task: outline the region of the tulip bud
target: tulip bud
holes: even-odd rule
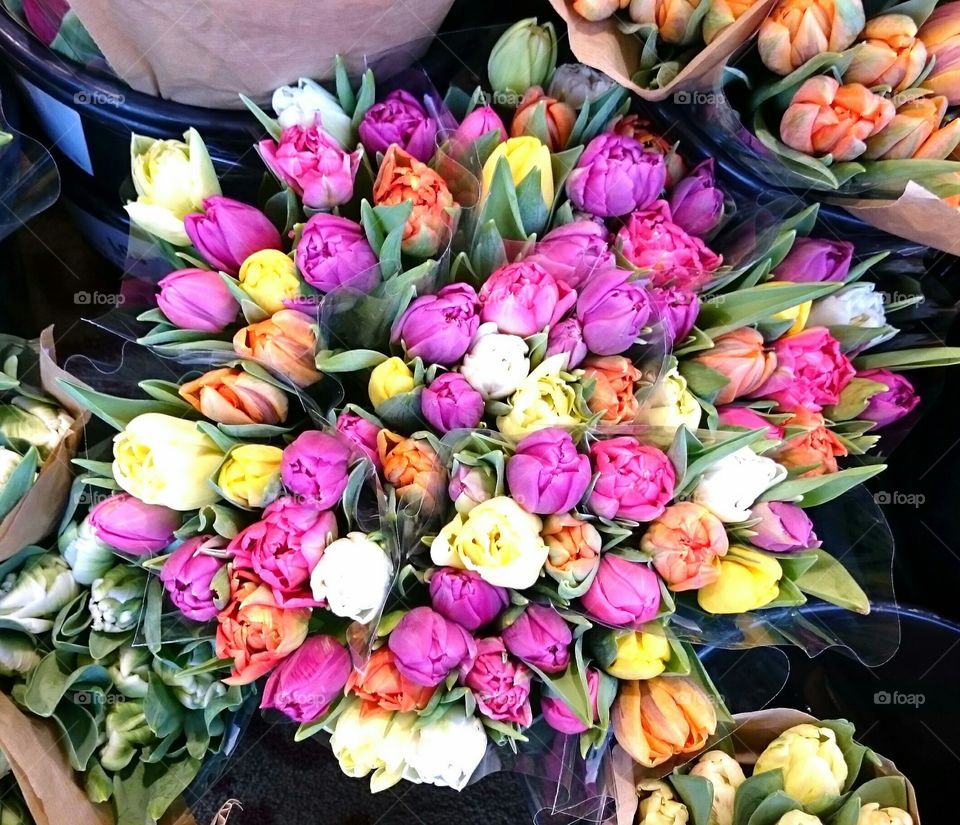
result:
[[[133,760],[138,748],[154,741],[155,737],[145,716],[143,702],[139,700],[122,701],[108,705],[105,720],[106,741],[99,753],[100,762],[105,771],[118,772],[124,769]]]
[[[492,49],[488,63],[488,76],[494,92],[523,95],[531,86],[544,86],[554,72],[557,62],[557,38],[552,22],[539,26],[535,18],[529,18],[516,23],[504,33]]]
[[[427,438],[419,437],[404,438],[387,430],[382,430],[378,435],[378,452],[383,468],[383,480],[394,489],[401,506],[412,508],[426,517],[436,512],[447,485],[446,472],[435,449]]]
[[[529,349],[525,341],[517,336],[498,333],[494,323],[480,325],[468,352],[463,359],[460,371],[469,384],[487,400],[498,400],[514,394],[530,373]]]
[[[851,384],[851,387],[858,379],[881,384],[887,389],[871,395],[865,409],[858,415],[859,419],[874,421],[878,428],[886,427],[904,417],[914,410],[920,402],[920,398],[910,381],[900,374],[881,369],[861,371]]]
[[[107,668],[113,682],[114,689],[128,699],[143,699],[147,696],[153,655],[146,648],[134,647],[130,645],[124,645],[117,653],[115,659]]]
[[[853,244],[847,241],[836,241],[817,238],[801,237],[797,238],[788,254],[773,272],[773,280],[799,283],[832,282],[844,281],[849,271],[855,249]]]
[[[326,294],[343,286],[364,293],[370,293],[380,282],[381,276],[378,259],[371,248],[361,225],[345,217],[324,213],[316,213],[303,225],[295,254],[296,264],[307,283]]]
[[[581,603],[588,616],[612,627],[626,627],[644,623],[653,619],[659,610],[661,598],[659,581],[656,575],[648,566],[608,554],[602,556],[596,575],[589,589],[581,598]]]
[[[203,663],[196,648],[193,652],[183,663],[167,661],[157,656],[152,663],[153,671],[183,707],[189,710],[202,710],[207,708],[227,692],[227,686],[213,673],[205,673],[185,674],[185,670]]]
[[[508,651],[519,659],[537,667],[547,673],[558,673],[565,670],[570,660],[570,646],[573,640],[569,625],[553,608],[537,604],[532,602],[512,623],[503,630],[502,637]]]
[[[114,565],[116,560],[113,549],[98,538],[97,532],[88,518],[79,524],[71,523],[58,538],[58,548],[70,567],[74,578],[78,584],[89,586],[96,579],[101,577]]]
[[[333,636],[318,635],[310,637],[275,669],[265,685],[260,708],[275,708],[294,721],[301,723],[309,722],[322,716],[342,693],[352,669],[349,653]]]
[[[887,126],[868,140],[863,157],[870,160],[891,160],[908,159],[943,160],[951,154],[960,142],[960,121],[954,120],[942,126],[948,103],[947,98],[943,96],[917,98],[904,103],[896,110],[896,114]]]
[[[133,496],[125,493],[121,493],[112,496],[97,504],[90,512],[86,520],[98,538],[112,548],[137,556],[146,555],[161,551],[173,541],[175,532],[181,525],[181,513],[159,505],[146,504]]]
[[[722,32],[753,6],[755,0],[711,0],[709,9],[703,19],[703,37],[705,45],[710,45]]]
[[[243,444],[230,451],[219,473],[217,483],[225,498],[238,506],[249,509],[262,509],[279,495],[281,489],[280,472],[284,451],[279,447],[256,444]]]
[[[615,633],[615,658],[603,668],[609,674],[622,681],[643,680],[651,679],[662,674],[673,652],[664,632],[639,630]]]
[[[586,724],[579,718],[562,698],[546,693],[541,695],[541,709],[544,720],[551,728],[561,733],[569,735],[575,735],[588,731],[596,719],[598,710],[597,706],[599,689],[601,677],[598,671],[592,668],[587,668],[585,675],[587,686],[587,694],[591,716],[591,724]]]
[[[436,149],[437,123],[428,113],[423,104],[407,91],[401,89],[390,92],[384,100],[371,106],[364,116],[359,126],[360,139],[369,156],[373,158],[386,152],[392,146],[396,146],[425,164],[431,159]]]
[[[699,5],[702,0],[630,0],[629,14],[632,21],[638,24],[656,26],[658,37],[666,43],[678,45],[686,45],[692,43],[699,33],[699,26],[691,28],[690,23]]]
[[[863,805],[860,810],[857,825],[913,825],[913,818],[904,810],[892,806],[881,808],[879,804],[874,802]]]
[[[32,446],[36,448],[42,462],[46,460],[68,433],[74,422],[73,418],[61,409],[25,396],[16,396],[11,403],[0,405],[0,434],[12,448],[25,452]]]
[[[682,180],[672,188],[668,200],[674,223],[693,236],[705,237],[716,228],[723,216],[724,210],[724,193],[716,187],[713,158],[709,158],[697,166]]]
[[[689,813],[685,805],[674,797],[674,793],[665,782],[657,780],[642,780],[638,785],[638,793],[645,794],[639,804],[637,825],[686,825],[689,819]]]
[[[667,170],[666,186],[670,189],[686,176],[688,171],[686,163],[677,150],[677,145],[669,142],[660,134],[650,130],[650,122],[635,114],[619,115],[609,122],[605,130],[607,132],[633,138],[639,141],[647,151],[653,152],[662,156]]]
[[[57,554],[44,554],[33,559],[17,574],[9,574],[0,587],[0,619],[19,625],[27,632],[35,634],[45,633],[52,628],[54,617],[79,594],[79,588],[66,561]]]
[[[576,121],[576,114],[571,106],[546,95],[540,86],[532,86],[523,96],[515,113],[511,129],[511,136],[516,138],[528,135],[536,137],[545,143],[552,152],[559,152],[566,147]],[[541,123],[545,126],[546,132],[541,133],[537,127]]]
[[[351,117],[345,113],[336,97],[319,84],[309,78],[300,78],[296,87],[292,86],[284,86],[275,90],[272,99],[272,105],[282,129],[286,129],[292,126],[308,127],[318,125],[344,148],[357,143],[354,138]]]
[[[23,680],[40,664],[41,656],[32,640],[27,635],[9,630],[0,630],[0,677],[11,678],[15,677],[18,681]]]
[[[562,101],[575,109],[581,109],[586,103],[596,101],[616,86],[615,82],[599,71],[581,63],[568,63],[558,67],[549,85],[548,94],[552,97]]]
[[[917,38],[918,28],[913,19],[905,14],[883,14],[868,20],[860,38],[864,42],[858,48],[844,75],[844,82],[860,83],[868,87],[889,86],[895,91],[901,91],[913,85],[927,64],[927,50],[923,41]]]
[[[682,426],[692,431],[698,429],[703,411],[693,394],[689,391],[687,381],[674,367],[665,375],[659,378],[652,391],[647,394],[644,404],[633,419],[635,423],[675,430]]]
[[[573,6],[573,10],[588,21],[597,22],[608,18],[620,10],[626,8],[630,4],[630,0],[574,0]]]
[[[255,360],[273,370],[299,387],[307,387],[320,380],[321,375],[316,369],[317,330],[306,315],[294,310],[285,309],[274,314],[270,319],[252,324],[237,332],[233,340],[233,346],[239,356]]]
[[[8,482],[13,473],[22,461],[22,456],[14,451],[4,447],[0,447],[0,490]]]
[[[429,364],[439,364],[450,368],[459,363],[470,346],[480,324],[480,303],[476,292],[470,285],[457,283],[443,287],[438,292],[417,297],[395,322],[391,334],[391,341],[396,344],[401,344],[408,358],[419,357]]]
[[[861,0],[780,0],[761,25],[758,37],[758,48],[762,61],[773,72],[785,76],[822,52],[839,52],[851,46],[865,26],[865,13]]]
[[[427,687],[434,687],[440,684],[450,672],[471,663],[476,655],[476,645],[471,635],[461,626],[449,621],[429,607],[419,607],[407,612],[389,636],[389,647],[395,657],[395,662],[400,673],[415,683]]]
[[[220,612],[212,586],[214,578],[225,564],[225,560],[204,551],[222,549],[227,543],[219,537],[198,536],[184,542],[166,559],[160,577],[170,599],[185,617],[194,621],[210,621]]]
[[[310,581],[314,598],[318,601],[326,601],[328,609],[336,615],[362,623],[368,623],[379,613],[388,594],[394,572],[393,563],[380,545],[361,532],[350,532],[347,536],[336,541],[327,546],[322,557],[312,572]],[[364,576],[356,576],[357,569],[363,569]]]
[[[554,203],[555,191],[550,149],[537,138],[531,136],[512,137],[496,147],[485,163],[482,172],[482,193],[489,193],[497,167],[501,159],[505,159],[515,185],[519,186],[532,172],[538,172],[540,177],[540,185],[543,202],[549,207]]]
[[[496,471],[486,463],[475,466],[458,464],[451,475],[448,487],[448,493],[458,513],[467,514],[477,505],[495,496],[497,483]]]
[[[454,133],[451,139],[451,151],[454,157],[460,157],[472,147],[480,139],[488,134],[495,133],[499,136],[500,142],[507,140],[507,133],[502,120],[493,108],[489,106],[483,106],[476,109],[466,116]]]
[[[157,305],[171,324],[183,330],[217,333],[221,332],[235,321],[240,307],[233,295],[218,273],[199,269],[182,269],[174,272],[159,281],[160,292],[157,296]]]
[[[444,373],[433,380],[421,395],[421,409],[423,416],[434,429],[443,434],[459,429],[473,429],[479,425],[483,416],[485,407],[483,397],[458,373]]]
[[[250,256],[260,250],[269,249],[278,250],[282,249],[280,233],[265,215],[256,208],[235,200],[220,196],[205,198],[202,212],[189,214],[184,219],[185,230],[191,241],[203,257],[212,267],[233,275],[237,274],[242,263]]]
[[[789,812],[776,821],[775,825],[822,825],[822,820],[814,815],[808,814],[800,810],[796,809]]]
[[[605,132],[591,141],[568,178],[566,188],[572,203],[578,209],[603,218],[623,216],[635,211],[649,207],[660,195],[666,182],[666,166],[661,155],[647,150],[637,139]]]
[[[704,506],[725,523],[743,522],[749,518],[751,507],[764,492],[785,479],[787,475],[786,469],[767,457],[758,455],[747,446],[726,456],[707,468],[693,492],[691,500]]]
[[[885,303],[883,294],[876,291],[876,285],[872,283],[858,282],[846,286],[831,295],[813,302],[805,326],[815,327],[850,326],[863,329],[881,328],[886,325]],[[864,344],[863,348],[875,346],[888,340],[898,332],[895,330],[879,335]]]
[[[272,314],[286,308],[288,302],[295,301],[301,294],[301,284],[294,261],[288,255],[277,249],[266,249],[255,252],[242,262],[239,272],[240,288],[267,313]]]
[[[923,87],[936,94],[946,96],[951,106],[960,103],[960,22],[957,5],[953,2],[939,3],[921,27],[917,37],[925,44],[929,56],[935,58],[935,63],[931,72],[923,81]]]
[[[752,549],[734,544],[719,561],[720,572],[718,578],[697,591],[698,602],[701,608],[711,614],[725,615],[745,613],[763,607],[776,599],[779,594],[779,583],[785,572],[777,560]]]
[[[429,578],[429,589],[432,606],[436,612],[471,632],[491,623],[509,604],[509,597],[506,589],[487,584],[476,572],[444,567],[433,570]]]
[[[844,788],[848,773],[848,767],[833,730],[811,724],[801,724],[785,731],[770,743],[757,760],[754,770],[755,775],[774,770],[782,771],[785,792],[799,804],[804,805],[839,798]]]
[[[407,760],[411,772],[429,784],[462,790],[473,776],[487,749],[487,737],[481,720],[474,715],[467,715],[459,705],[455,705],[436,721],[432,721],[421,729],[419,737],[409,750]]]
[[[574,513],[549,516],[544,522],[541,535],[548,548],[549,553],[545,568],[548,575],[556,581],[572,588],[589,585],[599,565],[603,541],[597,529],[590,523],[581,519]]]
[[[736,760],[722,751],[709,751],[701,756],[694,767],[690,770],[690,775],[705,778],[712,784],[713,796],[710,814],[709,825],[732,825],[736,792],[746,779],[743,770]]]
[[[543,515],[550,515],[565,512],[574,508],[583,496],[591,480],[590,459],[585,455],[580,454],[570,434],[560,428],[545,428],[526,437],[518,444],[514,455],[508,459],[506,467],[507,480],[512,497],[528,512]]]
[[[126,565],[118,565],[110,570],[101,578],[93,582],[88,606],[92,621],[91,629],[106,633],[119,633],[134,629],[138,626],[142,610],[147,584],[146,575],[138,568]]]
[[[821,544],[813,530],[813,524],[804,511],[796,505],[781,501],[757,503],[752,509],[750,515],[751,520],[759,519],[759,523],[753,525],[750,529],[754,534],[750,540],[752,544],[769,552],[782,553],[796,552],[817,547]]]

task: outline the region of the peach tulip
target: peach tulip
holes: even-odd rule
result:
[[[960,0],[939,5],[921,27],[917,37],[925,44],[928,54],[937,60],[930,74],[923,82],[923,87],[935,93],[946,96],[951,106],[960,103]]]
[[[868,141],[864,158],[874,160],[893,160],[914,158],[932,160],[942,160],[949,156],[960,142],[960,120],[954,120],[942,126],[948,103],[947,97],[941,95],[914,99],[900,106],[890,124]]]
[[[884,14],[868,21],[861,37],[862,43],[843,76],[846,83],[860,83],[869,87],[884,85],[892,87],[896,91],[900,91],[913,85],[925,67],[927,60],[927,50],[923,41],[917,38],[918,26],[909,16],[900,14]]]
[[[839,52],[851,46],[864,27],[865,13],[861,0],[781,0],[760,27],[758,38],[758,47],[762,61],[771,71],[786,76],[820,53],[827,52]]]

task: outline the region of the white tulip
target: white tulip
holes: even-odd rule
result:
[[[886,327],[885,306],[883,296],[875,291],[875,283],[858,282],[849,285],[829,296],[815,301],[812,306],[806,327],[852,326],[865,329]],[[897,330],[893,329],[870,340],[863,348],[872,347],[891,339],[897,334]]]
[[[758,455],[748,447],[743,447],[708,467],[693,491],[692,500],[708,509],[723,522],[734,523],[749,520],[751,507],[762,494],[786,478],[787,469],[769,458]]]
[[[470,350],[464,358],[460,371],[468,383],[487,400],[506,398],[514,393],[530,373],[529,351],[526,342],[520,337],[496,332],[496,324],[488,323],[480,326],[475,337]]]
[[[656,427],[661,427],[676,430],[683,424],[690,430],[698,430],[703,410],[688,389],[687,380],[674,367],[655,386],[646,398],[642,408],[635,419],[635,423]]]
[[[713,800],[708,825],[733,825],[734,803],[737,789],[745,780],[744,772],[737,761],[722,751],[709,751],[701,756],[696,765],[691,770],[689,774],[707,779],[713,787]]]
[[[675,799],[673,791],[665,782],[658,780],[640,781],[637,791],[642,794],[648,794],[639,802],[638,825],[686,825],[689,820],[689,811],[683,803]]]
[[[601,72],[580,63],[571,63],[559,66],[555,72],[549,87],[548,95],[564,102],[576,109],[582,108],[586,102],[596,100],[614,87],[615,83]]]
[[[412,781],[461,790],[466,786],[483,760],[487,747],[487,738],[482,722],[474,716],[467,716],[462,708],[458,706],[450,710],[440,720],[421,729],[407,756],[407,771],[404,778]]]
[[[878,803],[869,803],[862,806],[858,818],[858,825],[913,825],[913,819],[909,813],[899,808],[893,807],[881,808]]]
[[[22,457],[18,453],[5,447],[0,447],[0,489],[2,489],[6,484],[22,460]]]
[[[348,149],[354,142],[352,120],[344,111],[336,97],[311,79],[301,78],[296,86],[286,86],[276,89],[272,99],[272,107],[277,115],[280,126],[284,129],[294,126],[309,127],[318,122],[323,130],[337,141],[343,149]]]
[[[352,619],[365,624],[371,621],[382,608],[392,582],[394,569],[391,561],[381,546],[360,532],[353,532],[329,545],[311,575],[311,588],[315,599],[326,601],[328,609],[336,615]]]
[[[822,821],[817,817],[803,812],[799,810],[794,810],[789,812],[779,819],[775,825],[822,825]]]

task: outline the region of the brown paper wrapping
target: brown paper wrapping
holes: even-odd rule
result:
[[[797,725],[818,723],[816,718],[798,710],[787,708],[778,708],[734,715],[736,727],[732,735],[736,758],[742,765],[753,766],[760,754],[774,739],[786,730]],[[615,746],[608,775],[610,779],[616,803],[616,814],[610,825],[633,825],[639,805],[636,789],[637,780],[632,760],[619,746]],[[894,763],[885,757],[879,756],[880,762],[871,778],[901,775]],[[905,778],[909,811],[915,825],[920,825],[916,796],[909,778]],[[865,762],[865,769],[869,770],[871,766]]]
[[[90,414],[63,392],[56,380],[67,375],[56,363],[52,327],[47,327],[40,336],[40,381],[43,389],[74,417],[75,422],[68,434],[48,458],[40,470],[35,484],[0,524],[0,561],[7,559],[26,546],[36,543],[53,531],[59,520],[73,480],[72,462],[82,439],[84,427]]]
[[[573,11],[572,0],[550,0],[553,7],[566,22],[572,51],[579,61],[602,72],[643,99],[651,101],[661,101],[680,91],[710,91],[718,85],[721,68],[734,52],[752,37],[777,0],[758,0],[753,7],[700,51],[678,74],[675,79],[665,86],[657,89],[643,89],[632,81],[640,66],[642,43],[636,36],[621,32],[613,18],[598,22],[589,22]]]
[[[912,181],[906,185],[903,195],[894,200],[865,199],[852,201],[846,200],[837,201],[846,211],[874,227],[893,235],[955,255],[960,255],[960,210],[956,209],[922,186]]]
[[[182,103],[214,108],[243,108],[237,94],[242,93],[264,105],[275,89],[305,76],[321,81],[331,76],[335,55],[341,54],[352,71],[416,40],[422,49],[433,38],[454,0],[417,0],[411,3],[394,0],[314,0],[308,4],[298,0],[205,0],[71,0],[71,6],[119,77],[137,91]],[[421,55],[411,52],[410,61]]]

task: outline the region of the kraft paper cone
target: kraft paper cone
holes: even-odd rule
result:
[[[56,364],[53,337],[53,326],[42,331],[39,341],[40,349],[40,378],[43,389],[74,417],[75,421],[67,435],[48,458],[39,472],[35,484],[0,524],[0,561],[7,559],[26,546],[36,543],[52,532],[58,523],[73,481],[73,468],[71,463],[81,443],[85,424],[89,419],[89,413],[63,392],[56,382],[57,378],[65,377],[66,373]]]
[[[557,13],[566,21],[571,49],[579,61],[602,72],[643,99],[651,101],[662,101],[680,91],[710,91],[717,88],[721,68],[736,50],[752,37],[777,0],[758,0],[753,7],[700,51],[678,74],[675,79],[660,89],[645,89],[635,84],[632,79],[640,69],[642,41],[635,36],[621,32],[613,18],[598,22],[589,22],[573,11],[572,0],[549,0]]]
[[[163,0],[71,0],[71,6],[118,76],[138,91],[182,103],[214,108],[243,108],[237,93],[242,93],[262,104],[268,103],[274,89],[306,76],[321,81],[332,76],[334,58],[339,52],[353,72],[378,58],[416,41],[421,49],[433,38],[454,0],[352,0],[314,0],[309,4],[298,0]],[[410,62],[421,55],[410,54]]]
[[[0,694],[0,744],[36,825],[111,825],[114,819],[108,807],[91,803],[76,783],[74,774],[59,744],[53,723],[24,715],[6,695]]]
[[[910,181],[899,199],[865,199],[853,201],[837,201],[846,211],[872,226],[893,235],[955,255],[960,255],[960,210],[956,209],[922,186]]]

